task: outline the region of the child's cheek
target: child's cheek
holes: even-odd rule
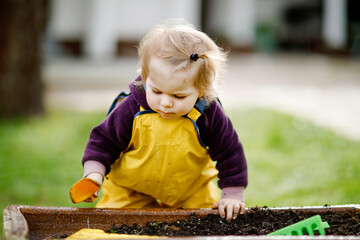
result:
[[[152,105],[154,105],[153,101],[153,97],[151,93],[147,92],[146,95],[146,100],[150,108],[151,108],[155,107]]]

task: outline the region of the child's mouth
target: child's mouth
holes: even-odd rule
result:
[[[169,113],[161,111],[159,111],[160,115],[166,118],[171,117],[169,116],[173,115],[173,113]]]

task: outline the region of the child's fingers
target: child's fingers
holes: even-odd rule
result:
[[[240,210],[240,214],[244,214],[245,212],[245,204],[246,203],[242,202],[240,204],[241,209]]]
[[[243,214],[245,211],[245,203],[237,200],[231,199],[223,199],[218,202],[219,203],[214,204],[213,208],[214,207],[218,206],[217,207],[219,211],[220,216],[224,219],[226,215],[226,220],[231,221],[232,219],[236,219],[239,215],[239,214]]]
[[[218,208],[220,216],[223,218],[225,218],[226,215],[225,210],[225,206],[224,205],[220,205]]]
[[[226,218],[226,220],[231,221],[231,219],[235,219],[240,215],[238,214],[243,214],[245,211],[245,203],[238,200],[228,199],[223,199],[218,202],[214,203],[212,207],[214,209],[218,209],[219,213],[219,215],[223,218],[227,217]]]
[[[98,196],[98,193],[100,189],[94,193],[93,196],[95,198],[99,197]]]
[[[96,201],[97,199],[98,193],[97,195],[98,191],[97,190],[97,192],[93,194],[94,195],[90,197],[85,200],[84,201],[84,202],[91,203]]]
[[[84,200],[84,202],[91,203],[93,202],[92,198],[86,198],[88,199]]]
[[[230,204],[226,205],[226,220],[231,221],[232,217],[233,219],[233,214],[235,214],[234,211],[234,206],[231,202]]]
[[[214,210],[215,209],[217,208],[219,212],[219,215],[223,218],[225,218],[225,209],[226,205],[223,205],[225,204],[221,201],[217,202],[213,205]]]
[[[232,219],[236,219],[239,213],[241,208],[241,204],[235,204],[233,210],[234,208]]]

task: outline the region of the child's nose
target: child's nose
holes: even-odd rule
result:
[[[170,97],[164,94],[162,95],[164,96],[162,96],[160,104],[164,107],[168,108],[173,106],[173,103]]]

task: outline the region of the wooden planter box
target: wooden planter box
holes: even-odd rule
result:
[[[83,228],[93,228],[105,230],[109,229],[115,224],[119,225],[124,224],[132,225],[136,223],[140,226],[145,225],[148,221],[169,222],[189,218],[190,214],[195,213],[198,217],[206,216],[210,213],[217,214],[217,210],[207,209],[110,209],[88,208],[50,207],[29,206],[21,205],[10,205],[3,212],[3,240],[22,239],[51,239],[55,235],[60,236],[64,234],[71,234]],[[320,207],[289,207],[294,210],[303,211],[310,214],[320,214],[326,212],[350,212],[348,213],[360,212],[360,205],[336,205],[338,206]],[[288,236],[250,236],[246,237],[240,236],[210,236],[205,237],[193,237],[197,239],[257,239],[296,239],[296,237]],[[304,236],[301,238],[310,239],[345,239],[360,240],[360,237],[352,236]],[[275,211],[278,210],[290,209],[288,208],[270,208]],[[190,237],[174,237],[171,239],[187,239]]]

